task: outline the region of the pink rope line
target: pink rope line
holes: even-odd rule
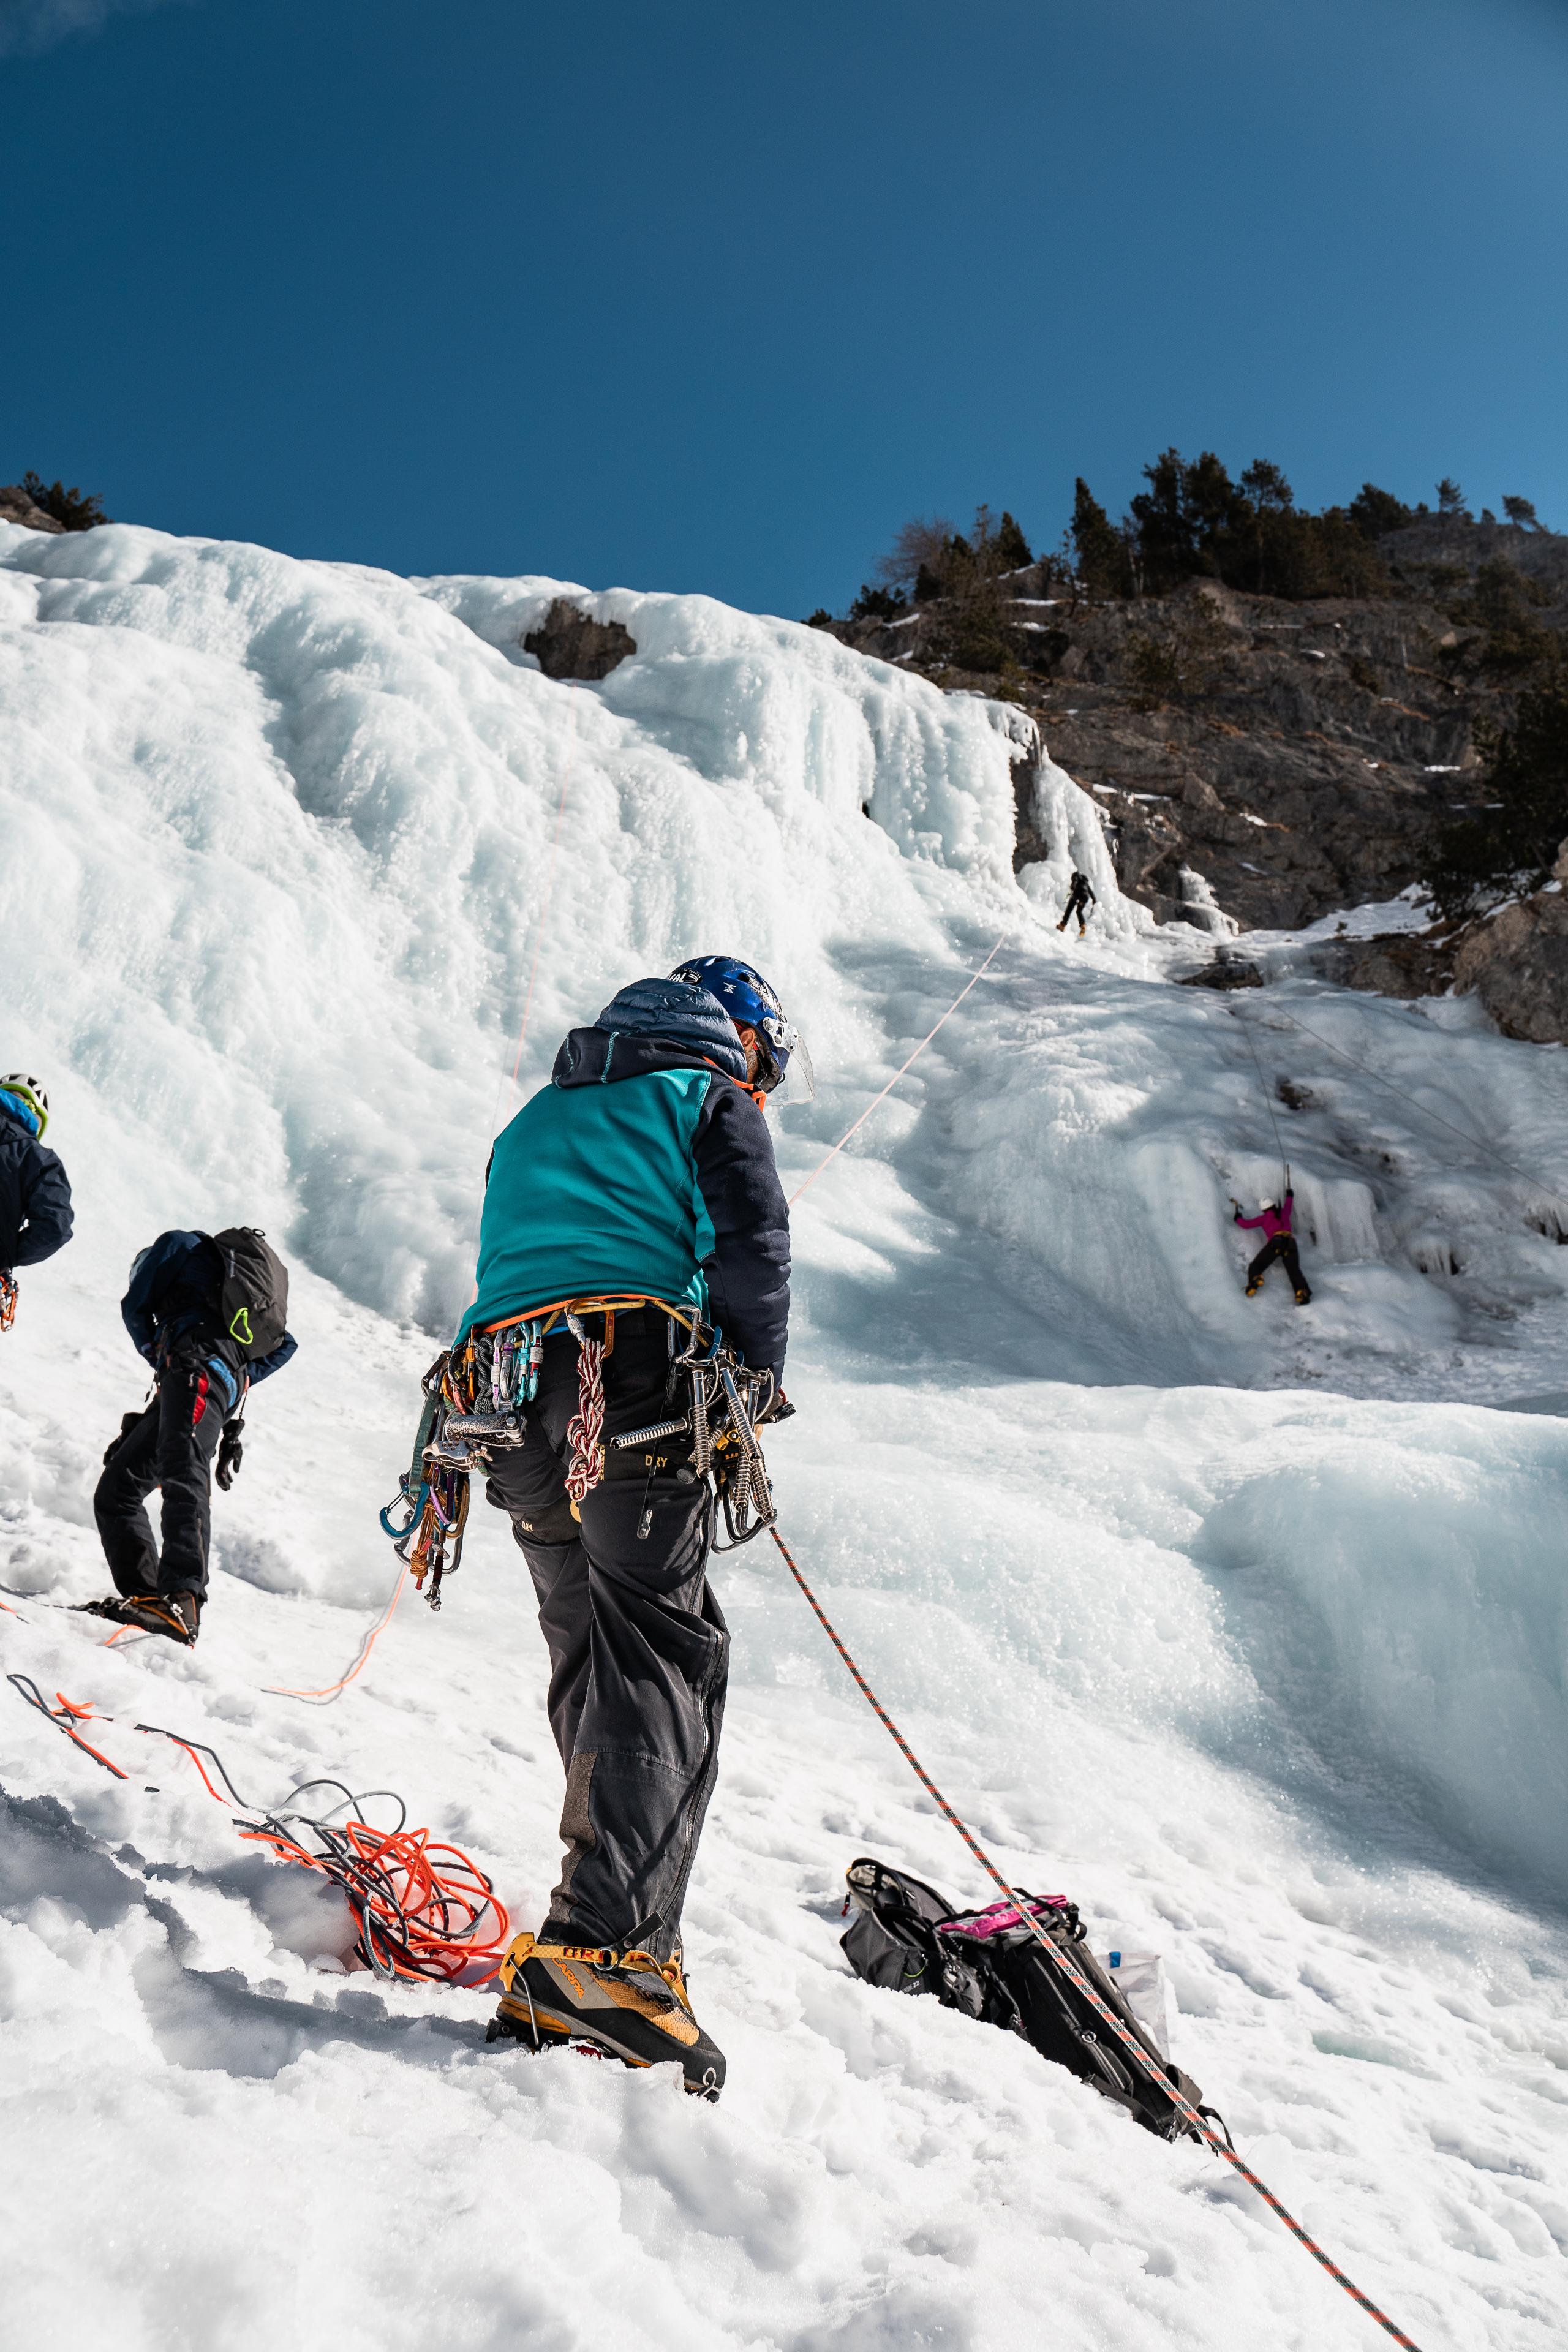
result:
[[[1004,933],[995,942],[988,955],[926,1036],[922,1038],[896,1073],[824,1158],[789,1197],[787,1206],[793,1206],[878,1108],[955,1012],[985,972],[1010,934]]]
[[[774,1525],[769,1531],[793,1578],[854,1681],[927,1792],[991,1880],[1016,1910],[1020,1924],[1027,1928],[1048,1959],[1071,1982],[1125,2047],[1142,2075],[1164,2092],[1191,2131],[1241,2176],[1347,2295],[1406,2352],[1420,2352],[1420,2347],[1357,2286],[1210,2123],[1101,2000],[1063,1948],[1048,1937],[1021,1893],[1013,1887],[931,1779],[853,1658]]]

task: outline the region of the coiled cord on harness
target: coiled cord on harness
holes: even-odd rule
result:
[[[577,1516],[588,1494],[604,1479],[605,1465],[603,1440],[605,1408],[603,1370],[606,1345],[591,1338],[577,1314],[568,1311],[565,1320],[578,1346],[579,1412],[567,1427],[567,1439],[573,1450],[563,1483]]]
[[[1407,2352],[1421,2350],[1338,2266],[1210,2122],[1205,2112],[1195,2108],[1094,1990],[1067,1953],[1040,1927],[1028,1898],[1013,1888],[925,1769],[891,1717],[879,1700],[823,1609],[775,1526],[770,1532],[792,1576],[856,1684],[934,1803],[1055,1966],[1066,1976],[1116,2037],[1144,2080],[1160,2089],[1181,2115],[1190,2135],[1204,2141],[1238,2173],[1350,2298]]]

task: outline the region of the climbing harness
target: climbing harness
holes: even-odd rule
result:
[[[681,1484],[708,1483],[722,1511],[729,1541],[713,1549],[734,1549],[772,1524],[776,1512],[758,1429],[776,1402],[773,1374],[749,1370],[724,1342],[721,1328],[709,1326],[691,1311],[644,1295],[617,1294],[561,1301],[489,1327],[437,1360],[424,1378],[426,1399],[408,1469],[379,1521],[435,1609],[440,1606],[442,1582],[458,1568],[471,1475],[488,1471],[493,1452],[515,1450],[527,1441],[527,1409],[536,1400],[545,1339],[564,1328],[578,1348],[578,1409],[566,1430],[571,1451],[564,1481],[574,1517],[606,1475],[610,1454],[689,1435],[691,1455],[673,1474]],[[613,1351],[616,1314],[655,1307],[668,1319],[670,1341],[669,1414],[655,1423],[605,1439],[605,1362]],[[683,1375],[689,1391],[685,1412],[675,1409]],[[603,1337],[595,1338],[584,1318],[603,1318]],[[645,1538],[652,1525],[647,1507],[637,1534]],[[674,1349],[677,1331],[688,1335],[683,1351]]]
[[[240,1808],[233,1817],[240,1837],[268,1848],[275,1858],[320,1872],[341,1888],[360,1927],[356,1948],[367,1966],[382,1977],[480,1986],[495,1979],[510,1938],[510,1919],[488,1877],[461,1849],[432,1839],[427,1829],[408,1829],[406,1805],[394,1790],[354,1792],[335,1779],[317,1778],[297,1786],[271,1811],[250,1804],[241,1796],[215,1748],[164,1727],[137,1722],[134,1732],[167,1740],[190,1758],[210,1796]],[[24,1699],[118,1780],[131,1775],[81,1737],[77,1726],[116,1721],[58,1693],[58,1706],[52,1709],[30,1676],[13,1673],[6,1677]],[[398,1821],[391,1830],[378,1829],[363,1817],[373,1799],[386,1799],[397,1807]],[[339,1796],[322,1813],[302,1811],[295,1801],[315,1790],[337,1790]],[[347,1819],[331,1820],[347,1807]]]
[[[1028,1899],[1010,1885],[925,1769],[888,1711],[881,1704],[810,1587],[775,1526],[769,1530],[792,1576],[861,1693],[939,1810],[1047,1955],[1116,2036],[1142,2076],[1172,2101],[1192,2137],[1202,2139],[1239,2174],[1345,2293],[1406,2352],[1419,2352],[1419,2347],[1356,2286],[1291,2214],[1201,2111],[1189,2101],[1166,2072],[1100,1998],[1070,1957],[1042,1927]]]
[[[0,1332],[7,1331],[14,1326],[19,1293],[16,1282],[10,1274],[0,1271]]]

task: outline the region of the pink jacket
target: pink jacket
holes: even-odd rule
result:
[[[1269,1238],[1290,1234],[1293,1199],[1293,1192],[1286,1192],[1281,1208],[1265,1210],[1259,1216],[1251,1218],[1237,1216],[1235,1222],[1244,1228],[1252,1229],[1262,1226]]]

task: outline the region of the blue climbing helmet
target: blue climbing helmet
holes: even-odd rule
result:
[[[719,955],[691,958],[675,969],[670,977],[701,987],[713,996],[738,1026],[752,1027],[758,1037],[760,1062],[756,1083],[763,1092],[772,1093],[792,1073],[808,1097],[816,1093],[810,1055],[797,1028],[786,1019],[777,993],[753,967],[737,959]]]

